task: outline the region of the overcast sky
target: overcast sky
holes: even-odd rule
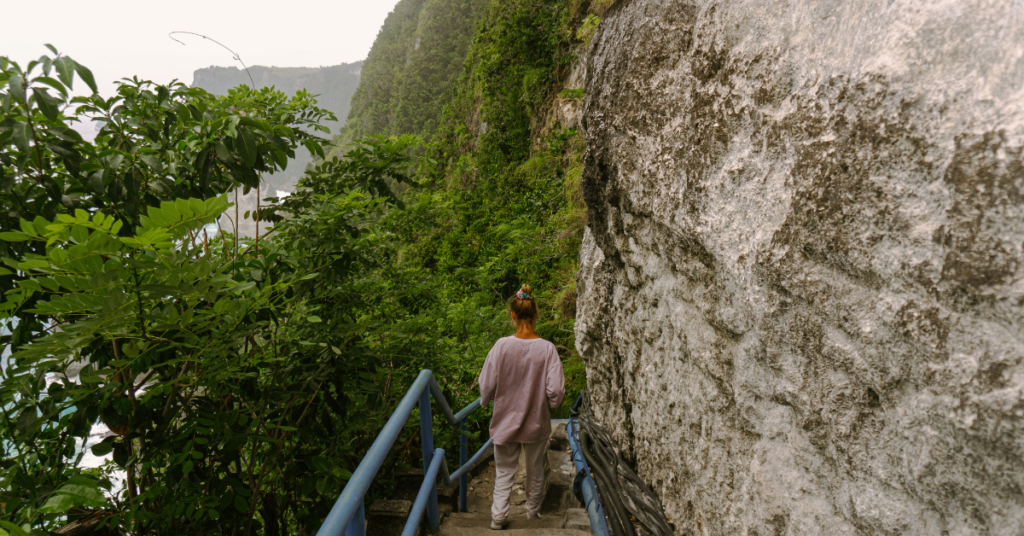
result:
[[[365,58],[381,25],[398,0],[201,0],[179,0],[172,2],[113,0],[48,0],[37,2],[3,0],[3,28],[0,32],[0,54],[23,65],[47,52],[43,44],[48,43],[92,70],[102,93],[110,97],[114,80],[133,75],[163,83],[175,78],[191,85],[195,69],[210,66],[239,66],[227,51],[199,37],[175,35],[185,46],[167,37],[170,31],[191,31],[209,36],[236,51],[247,65],[281,66],[323,66],[354,62]]]

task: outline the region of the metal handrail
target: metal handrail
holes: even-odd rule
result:
[[[572,457],[577,473],[577,477],[580,481],[580,491],[588,516],[592,531],[595,536],[608,536],[609,532],[594,480],[591,475],[590,468],[583,454],[578,435],[579,431],[578,417],[571,413],[567,425],[567,435],[569,440]],[[573,412],[578,411],[582,400],[580,395],[573,407]]]
[[[430,370],[424,369],[413,383],[353,473],[338,499],[318,531],[316,536],[365,536],[364,496],[416,405],[420,410],[420,432],[423,455],[424,479],[402,536],[414,534],[424,514],[426,514],[430,530],[437,532],[440,526],[436,482],[439,475],[446,486],[455,479],[459,478],[459,511],[467,510],[467,470],[475,464],[493,444],[489,439],[474,456],[468,460],[468,415],[481,407],[481,400],[477,399],[457,413],[453,413]],[[430,399],[432,394],[446,420],[451,424],[460,426],[460,467],[450,475],[444,456],[444,450],[433,448],[433,428]]]

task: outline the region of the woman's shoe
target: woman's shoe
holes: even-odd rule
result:
[[[492,520],[490,527],[493,530],[503,530],[505,525],[505,523],[504,522],[499,524]]]
[[[535,514],[530,514],[528,511],[527,515],[527,519],[541,519],[541,515],[539,512]]]

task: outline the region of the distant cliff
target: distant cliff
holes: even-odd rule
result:
[[[332,111],[338,118],[339,122],[328,122],[323,125],[330,129],[332,136],[337,135],[342,128],[349,113],[352,96],[359,84],[363,61],[326,67],[273,67],[253,66],[248,68],[254,82],[259,88],[272,86],[291,95],[302,88],[317,96],[319,107]],[[250,85],[249,75],[242,69],[234,67],[212,67],[196,70],[192,86],[201,88],[218,95],[224,95],[230,89],[243,84]],[[312,158],[306,149],[296,149],[296,157],[284,171],[265,177],[261,198],[277,196],[276,191],[291,192]],[[239,199],[240,211],[254,210],[256,206],[255,191]],[[251,236],[255,234],[255,223],[251,220],[240,222],[239,233]]]
[[[335,113],[341,124],[328,124],[333,133],[337,133],[339,128],[349,113],[352,96],[359,84],[363,61],[326,67],[271,67],[255,66],[248,68],[257,87],[268,87],[273,86],[291,95],[300,89],[304,89],[316,95],[320,106]],[[249,78],[244,70],[236,67],[220,67],[213,66],[195,71],[193,86],[202,88],[214,94],[223,95],[230,89],[243,84],[250,85]]]
[[[617,3],[604,14],[588,52],[583,119],[588,138],[583,185],[590,226],[582,250],[576,330],[596,408],[642,476],[660,495],[681,535],[1024,535],[1024,68],[1024,6],[1011,2],[692,0],[634,0]]]
[[[360,83],[363,61],[347,64],[324,67],[275,67],[253,66],[248,68],[253,80],[259,88],[272,86],[291,95],[302,88],[317,96],[319,107],[332,111],[338,118],[338,122],[325,122],[333,137],[341,131],[349,114],[352,97]],[[243,84],[250,85],[250,78],[243,69],[232,67],[211,67],[195,70],[193,87],[200,87],[214,94],[223,95],[230,89]],[[290,163],[288,169],[267,179],[270,187],[290,191],[308,163],[313,160],[304,148],[296,151],[296,160]]]

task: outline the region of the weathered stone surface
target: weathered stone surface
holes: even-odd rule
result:
[[[588,53],[583,123],[589,140],[583,186],[590,217],[578,278],[577,337],[599,416],[663,501],[680,534],[808,535],[869,534],[1024,534],[1024,46],[1024,4],[1017,2],[903,0],[735,1],[621,0],[604,15]]]
[[[590,532],[591,530],[589,516],[587,510],[582,508],[574,508],[565,510],[565,528],[570,529],[581,530]]]
[[[368,517],[366,521],[366,533],[378,536],[396,536],[401,535],[411,512],[412,502],[407,500],[376,500],[369,508]],[[417,534],[423,534],[422,527],[419,527]]]

